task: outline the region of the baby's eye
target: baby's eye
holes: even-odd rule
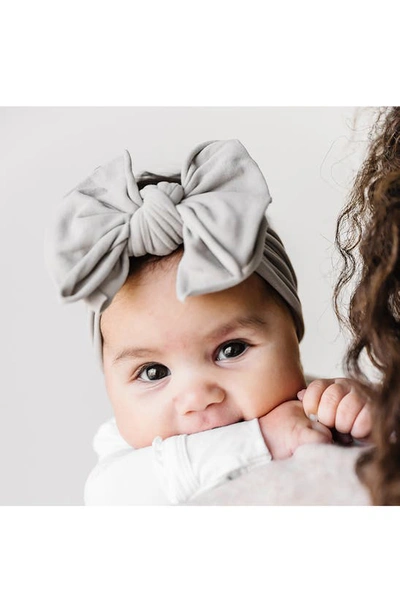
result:
[[[137,378],[143,381],[156,381],[165,378],[171,374],[169,369],[165,365],[157,363],[153,363],[146,366],[142,368],[138,374]]]
[[[219,361],[231,359],[239,356],[250,346],[246,342],[242,341],[231,341],[222,345],[218,350],[216,360]]]

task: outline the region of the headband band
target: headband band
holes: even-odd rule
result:
[[[98,169],[66,196],[56,211],[52,229],[47,235],[46,251],[49,269],[63,301],[68,302],[84,299],[91,312],[93,338],[97,350],[101,352],[100,316],[126,281],[129,273],[129,258],[150,254],[161,256],[170,254],[183,243],[185,248],[177,272],[177,296],[182,302],[186,297],[223,290],[238,284],[256,271],[277,291],[290,307],[296,323],[298,338],[302,337],[304,330],[295,274],[279,237],[269,228],[265,214],[271,199],[267,185],[259,168],[239,140],[205,142],[191,152],[182,168],[181,184],[164,182],[147,186],[139,191],[133,172],[129,152]]]

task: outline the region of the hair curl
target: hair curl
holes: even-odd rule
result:
[[[343,259],[341,272],[334,291],[334,306],[339,319],[349,327],[352,333],[352,339],[345,361],[347,371],[371,397],[373,426],[372,435],[374,447],[361,456],[357,464],[357,474],[370,490],[373,503],[379,505],[400,505],[400,107],[379,108],[371,133],[367,156],[356,177],[347,202],[338,219],[336,230],[336,244]],[[339,301],[343,291],[354,278],[357,284],[351,294],[347,317],[340,314]],[[366,354],[379,374],[379,383],[369,384],[361,358]]]

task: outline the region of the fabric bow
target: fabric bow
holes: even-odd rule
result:
[[[266,182],[258,166],[238,140],[205,142],[191,152],[183,166],[181,174],[181,185],[162,182],[155,186],[148,186],[139,191],[132,169],[132,164],[129,152],[109,163],[96,169],[94,173],[68,194],[56,212],[55,223],[49,235],[47,248],[49,267],[63,301],[69,302],[84,299],[94,313],[101,314],[127,279],[130,259],[147,253],[163,256],[173,252],[183,241],[184,251],[177,273],[177,297],[182,301],[188,296],[214,292],[234,286],[253,273],[262,259],[267,222],[265,213],[271,199]]]

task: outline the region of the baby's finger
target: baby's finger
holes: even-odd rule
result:
[[[359,395],[355,390],[352,390],[345,395],[339,403],[336,412],[335,424],[334,425],[337,431],[343,433],[350,433],[357,417],[362,411],[366,402],[365,398]]]
[[[311,427],[307,427],[302,429],[299,439],[300,444],[321,443],[332,443],[332,435],[329,429],[321,424],[317,423],[312,423]]]
[[[340,404],[349,392],[349,387],[341,382],[335,382],[325,389],[321,396],[318,408],[318,419],[321,423],[330,428],[335,427],[338,429],[336,425],[336,420],[337,410]],[[353,416],[353,419],[352,424],[354,420]]]
[[[333,383],[333,379],[319,379],[313,381],[308,385],[307,389],[301,391],[301,396],[300,400],[302,401],[305,414],[309,417],[312,415],[316,415],[318,411],[318,408],[322,395],[327,388]]]
[[[330,440],[332,440],[332,433],[330,429],[321,423],[317,422],[313,422],[311,425],[311,429],[313,430],[321,433]]]
[[[372,427],[372,421],[370,409],[367,403],[361,410],[357,416],[355,420],[351,430],[351,434],[354,438],[361,439],[367,437],[371,433]]]

